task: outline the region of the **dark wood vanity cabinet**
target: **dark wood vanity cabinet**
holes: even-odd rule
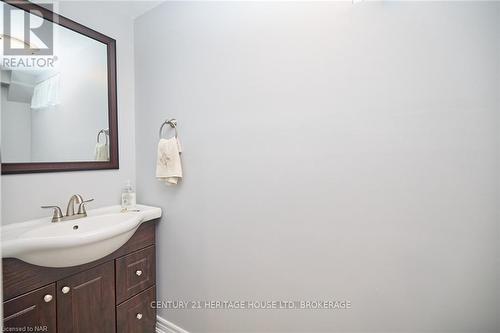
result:
[[[155,268],[155,221],[143,223],[128,242],[115,252],[97,261],[79,266],[63,268],[54,268],[35,266],[16,259],[7,258],[3,260],[4,328],[20,331],[59,333],[151,333],[155,331],[156,311],[151,305],[156,299]]]

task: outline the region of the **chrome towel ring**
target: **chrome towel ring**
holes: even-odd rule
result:
[[[109,130],[107,129],[102,129],[98,132],[97,137],[97,143],[100,143],[100,135],[103,134],[105,135],[105,144],[107,145],[109,144],[108,140]]]
[[[166,120],[162,123],[162,124],[159,131],[159,138],[162,139],[162,135],[163,127],[168,124],[169,126],[175,130],[175,135],[176,139],[178,137],[177,124],[177,120],[174,118]]]

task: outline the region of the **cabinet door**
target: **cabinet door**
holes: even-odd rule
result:
[[[108,333],[115,333],[115,297],[114,274],[114,263],[112,261],[64,279],[57,282],[57,297],[58,333],[87,333],[91,332]]]
[[[56,312],[55,285],[52,284],[19,296],[4,303],[4,331],[21,332],[43,332],[56,333]]]

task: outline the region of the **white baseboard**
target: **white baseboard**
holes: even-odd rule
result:
[[[155,332],[158,333],[189,333],[189,332],[178,326],[174,324],[159,316],[157,316],[156,328]]]

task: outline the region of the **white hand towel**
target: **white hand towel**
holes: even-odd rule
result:
[[[108,145],[101,143],[97,143],[95,149],[95,160],[98,161],[109,161]]]
[[[159,180],[163,181],[168,185],[173,184],[177,184],[180,178],[182,178],[182,167],[181,163],[180,154],[181,150],[179,142],[176,137],[168,139],[160,139],[158,146],[158,151],[156,171],[156,176]]]

